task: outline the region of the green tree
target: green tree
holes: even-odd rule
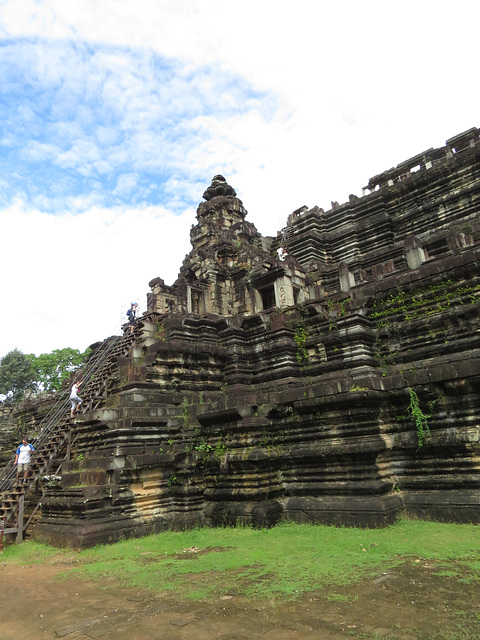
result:
[[[27,390],[35,388],[35,373],[31,361],[31,357],[22,353],[19,349],[14,349],[2,358],[0,362],[0,393],[15,401],[21,400],[23,393]]]
[[[38,388],[48,391],[59,391],[64,380],[69,378],[72,372],[82,365],[89,354],[89,349],[82,354],[79,350],[70,348],[56,349],[50,353],[42,354],[38,356],[30,355],[31,363],[34,374],[34,378]]]

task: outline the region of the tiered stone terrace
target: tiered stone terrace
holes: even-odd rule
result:
[[[191,234],[192,250],[183,263],[177,281],[170,287],[159,277],[151,281],[147,313],[140,319],[137,337],[128,355],[118,357],[114,382],[77,422],[73,459],[63,464],[61,484],[46,491],[34,537],[56,544],[82,547],[171,528],[241,522],[268,526],[282,519],[377,527],[391,522],[402,512],[423,517],[460,522],[479,522],[480,304],[480,271],[479,267],[480,149],[479,129],[472,129],[446,142],[445,148],[429,150],[369,181],[367,194],[326,211],[304,207],[293,213],[277,237],[262,237],[246,217],[245,207],[222,176],[216,176],[205,193]],[[278,259],[276,251],[281,244],[289,253],[285,260]]]

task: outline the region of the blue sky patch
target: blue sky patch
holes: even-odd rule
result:
[[[5,207],[18,198],[27,205],[51,213],[70,211],[74,213],[92,205],[105,206],[149,204],[166,206],[175,212],[197,204],[202,194],[179,193],[174,187],[179,178],[184,184],[207,183],[217,170],[229,171],[229,153],[219,142],[229,121],[254,112],[268,121],[276,111],[276,98],[254,91],[244,79],[223,73],[219,68],[187,65],[147,50],[57,41],[22,39],[15,41],[4,41],[0,49],[0,78],[2,89],[0,100],[0,206]]]

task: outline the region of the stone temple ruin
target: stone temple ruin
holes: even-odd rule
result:
[[[183,262],[177,281],[169,287],[159,276],[151,281],[147,312],[138,320],[134,334],[113,337],[98,346],[85,370],[87,409],[72,422],[64,416],[48,422],[33,472],[39,478],[58,461],[57,480],[44,483],[40,517],[33,520],[32,537],[54,544],[81,547],[174,528],[235,523],[272,525],[281,519],[371,527],[389,524],[401,513],[444,521],[479,522],[480,304],[480,129],[472,129],[447,141],[445,148],[431,149],[371,179],[363,194],[328,210],[302,207],[289,216],[287,226],[274,237],[261,237],[233,189],[222,176],[215,176],[197,210],[197,224],[190,230],[192,249]],[[4,515],[15,510],[14,490],[3,507]],[[284,260],[277,257],[280,246],[288,252]]]

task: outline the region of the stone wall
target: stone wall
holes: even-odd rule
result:
[[[0,464],[2,467],[9,463],[13,459],[12,456],[15,450],[15,445],[17,441],[17,433],[18,429],[13,416],[13,407],[7,403],[2,403],[0,406]]]
[[[480,304],[479,231],[480,158],[477,128],[448,141],[444,149],[430,150],[370,181],[370,194],[333,207],[329,212],[304,207],[290,216],[288,226],[275,238],[262,238],[245,218],[245,209],[225,180],[217,175],[197,213],[199,223],[192,231],[192,252],[185,260],[178,279],[170,288],[159,277],[152,281],[148,313],[141,319],[141,332],[128,357],[119,358],[116,388],[96,410],[78,418],[74,459],[64,464],[61,485],[47,491],[34,537],[58,544],[80,547],[169,528],[242,522],[269,526],[281,519],[363,526],[381,526],[393,521],[400,513],[455,522],[479,521]],[[285,261],[275,257],[279,245],[289,253]]]

